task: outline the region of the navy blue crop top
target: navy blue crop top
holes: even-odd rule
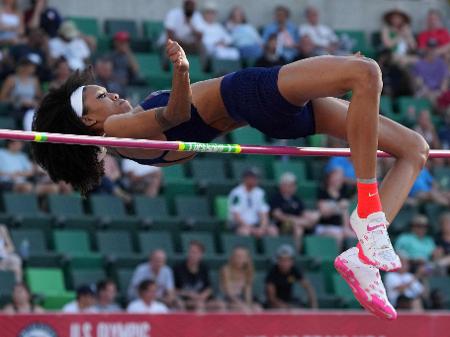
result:
[[[203,121],[195,106],[191,104],[191,119],[166,131],[164,133],[168,141],[204,142],[207,143],[211,141],[221,134],[221,131],[210,126]],[[167,106],[171,91],[165,90],[151,93],[140,105],[144,110]],[[172,161],[165,160],[164,158],[170,151],[164,151],[162,155],[156,158],[148,159],[140,159],[124,157],[144,165],[152,165],[170,163],[175,163],[184,160],[185,158]]]

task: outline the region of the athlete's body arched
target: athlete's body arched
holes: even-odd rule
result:
[[[265,69],[256,68],[244,70],[224,77],[191,84],[189,78],[189,65],[183,50],[176,42],[168,41],[167,53],[174,65],[173,85],[170,93],[160,92],[148,97],[142,104],[134,108],[126,101],[98,86],[74,82],[57,91],[51,92],[44,100],[35,118],[34,127],[35,131],[92,134],[120,137],[164,140],[207,141],[247,124],[274,138],[298,138],[316,133],[339,137],[349,142],[358,183],[358,210],[352,214],[352,225],[360,241],[360,246],[343,253],[337,267],[347,280],[356,277],[359,282],[353,289],[357,297],[366,308],[388,318],[395,318],[395,311],[387,301],[381,282],[377,268],[389,271],[398,268],[400,263],[388,238],[386,228],[401,208],[411,187],[428,156],[428,146],[421,136],[408,128],[379,115],[379,101],[382,85],[380,68],[374,61],[358,55],[345,57],[323,56],[299,61],[279,68]],[[79,167],[80,172],[70,172],[58,166],[71,161],[77,166],[78,158],[84,158],[87,165],[91,162],[85,149],[78,148],[72,157],[70,145],[36,144],[34,149],[37,161],[48,170],[52,179],[63,179],[81,187],[89,177],[89,167]],[[137,149],[115,149],[120,155],[144,163],[163,166],[183,163],[194,158],[196,154]],[[376,184],[376,149],[388,152],[396,158],[396,162],[383,181],[379,193]],[[333,97],[342,95],[352,90],[351,102],[347,102]],[[375,284],[378,294],[365,290]],[[367,264],[360,263],[357,252]],[[355,270],[368,270],[359,275]],[[59,108],[63,116],[56,115]]]

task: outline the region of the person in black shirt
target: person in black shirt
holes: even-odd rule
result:
[[[318,208],[321,215],[319,223],[316,227],[316,234],[319,235],[329,236],[335,238],[338,244],[338,247],[342,248],[344,239],[348,237],[357,238],[350,227],[349,202],[350,191],[344,183],[344,174],[342,169],[338,168],[328,173],[325,181],[325,185],[319,189],[318,198]]]
[[[207,267],[202,261],[204,251],[204,247],[202,243],[198,241],[192,241],[190,244],[186,260],[178,264],[174,269],[175,286],[177,294],[181,301],[183,301],[186,310],[201,311],[224,310],[225,304],[221,301],[217,300],[212,297],[212,290],[209,275],[209,271]]]
[[[301,243],[305,231],[312,229],[319,219],[320,213],[315,210],[306,210],[301,199],[298,198],[296,194],[297,188],[296,176],[289,171],[281,176],[279,184],[279,191],[274,195],[270,201],[271,217],[279,229],[280,233],[285,234],[293,234],[297,251],[301,251]]]
[[[280,55],[277,51],[277,34],[272,34],[268,39],[264,47],[264,54],[255,62],[255,67],[267,67],[280,66],[286,64],[287,62],[284,57]]]
[[[294,265],[294,249],[289,245],[281,245],[277,251],[277,262],[271,269],[266,277],[267,307],[271,309],[285,309],[297,307],[301,305],[300,300],[294,296],[294,285],[298,282],[307,292],[309,307],[314,308],[318,307],[316,295],[314,289],[309,282],[303,275],[301,271]]]
[[[447,213],[442,214],[440,218],[440,232],[438,238],[436,239],[436,243],[437,247],[433,255],[433,257],[438,266],[444,270],[447,269],[447,273],[450,273],[450,212],[445,212]]]

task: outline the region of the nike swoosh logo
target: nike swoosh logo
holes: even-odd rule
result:
[[[369,197],[372,197],[378,194],[378,192],[377,192],[373,194],[369,193]]]
[[[367,229],[369,232],[381,227],[384,227],[384,224],[377,224],[379,225],[372,226],[368,225],[367,228]]]

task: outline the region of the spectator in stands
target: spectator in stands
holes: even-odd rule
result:
[[[302,200],[296,195],[297,189],[297,181],[296,177],[293,173],[287,172],[280,177],[279,184],[279,190],[272,198],[270,202],[271,215],[277,226],[281,234],[293,234],[297,252],[301,251],[301,246],[304,233],[311,230],[317,223],[320,217],[320,213],[316,210],[306,210]]]
[[[426,29],[418,34],[418,47],[421,49],[426,49],[427,45],[430,40],[436,41],[439,48],[441,48],[449,44],[450,44],[450,33],[443,23],[441,14],[440,10],[432,9],[428,11],[426,23],[427,22]]]
[[[136,298],[138,285],[145,280],[154,280],[157,288],[156,298],[170,307],[174,307],[175,306],[180,307],[180,303],[176,299],[174,284],[174,279],[172,270],[166,263],[166,254],[162,249],[157,249],[150,254],[148,262],[143,263],[137,266],[133,274],[128,291],[128,295],[130,299]]]
[[[58,29],[58,36],[53,38],[49,41],[50,56],[55,60],[61,57],[65,57],[67,60],[71,70],[75,70],[79,69],[81,70],[85,69],[86,63],[85,65],[86,60],[90,57],[91,51],[87,42],[75,25],[73,21],[64,21]]]
[[[17,1],[15,0],[2,0],[2,5],[0,9],[0,46],[8,46],[16,44],[19,42],[21,37],[24,33],[23,15],[18,8]]]
[[[337,168],[328,173],[325,181],[325,185],[320,187],[318,195],[318,207],[321,217],[316,228],[316,234],[320,235],[333,237],[338,242],[338,247],[343,248],[343,243],[345,238],[354,238],[356,237],[349,224],[349,189],[344,183],[344,175],[343,170]]]
[[[251,235],[259,238],[267,235],[274,236],[278,234],[276,226],[271,225],[269,221],[269,207],[265,200],[265,191],[259,187],[259,173],[256,169],[252,168],[246,170],[243,174],[242,179],[242,183],[231,191],[228,197],[230,227],[233,228],[237,234],[246,236]]]
[[[441,148],[440,141],[437,132],[433,123],[431,119],[431,115],[429,109],[423,109],[419,114],[416,125],[414,128],[415,131],[422,135],[427,142],[430,146],[430,148],[437,149]]]
[[[58,88],[68,79],[72,72],[67,61],[63,56],[56,61],[54,65],[54,69],[53,78],[49,85],[49,89],[56,89]]]
[[[231,36],[222,24],[217,21],[217,5],[212,2],[207,2],[203,8],[203,14],[204,24],[202,32],[202,41],[204,49],[208,58],[227,60],[238,60],[240,57],[238,49],[232,46],[233,40]]]
[[[432,202],[437,203],[443,206],[450,206],[450,193],[446,191],[442,191],[432,175],[429,168],[432,165],[430,160],[419,174],[410,191],[408,203],[413,205],[422,204],[426,202]]]
[[[434,253],[433,259],[438,266],[438,267],[449,273],[450,271],[450,212],[446,212],[440,216],[440,231],[438,236],[436,242],[437,247]]]
[[[14,111],[13,115],[18,119],[22,118],[27,110],[33,109],[37,106],[40,95],[41,97],[41,92],[39,80],[35,75],[36,67],[35,63],[28,57],[27,57],[20,60],[17,66],[15,73],[9,76],[3,84],[0,93],[0,101],[9,103],[14,107]]]
[[[415,76],[416,88],[416,95],[419,97],[424,97],[430,100],[436,106],[438,98],[446,93],[449,89],[449,70],[446,61],[435,52],[438,45],[437,40],[429,39],[424,50],[424,56],[415,63],[413,71]]]
[[[103,87],[107,89],[107,91],[119,94],[122,98],[127,96],[126,92],[126,88],[124,82],[118,81],[115,75],[115,70],[113,67],[113,63],[108,57],[97,58],[95,64],[96,84]]]
[[[297,60],[301,60],[312,57],[316,56],[316,48],[313,41],[309,35],[305,35],[299,38],[301,39],[297,45],[297,57],[295,58],[296,62]]]
[[[36,66],[36,74],[40,81],[49,81],[51,77],[49,47],[48,38],[43,30],[37,28],[35,29],[31,29],[26,36],[22,39],[21,43],[11,47],[9,53],[10,56],[13,60],[15,65],[17,65],[21,59],[30,59]]]
[[[241,58],[246,59],[257,59],[262,56],[263,51],[262,47],[263,43],[261,36],[254,26],[248,23],[245,12],[241,6],[236,6],[231,9],[226,25],[227,30],[230,32],[234,46],[236,46],[239,50]]]
[[[313,43],[316,55],[329,54],[335,54],[338,48],[339,44],[338,45],[339,40],[337,36],[333,30],[329,27],[320,23],[319,14],[318,9],[312,6],[308,6],[305,11],[306,22],[299,26],[299,37],[309,36]]]
[[[318,306],[316,295],[314,289],[309,282],[303,275],[303,274],[294,264],[294,249],[289,245],[283,245],[278,248],[276,257],[277,262],[268,273],[266,277],[267,307],[270,309],[286,309],[304,306],[300,299],[294,297],[294,286],[297,283],[305,289],[308,297],[308,305],[312,308],[317,308]]]
[[[191,241],[188,250],[186,260],[176,265],[174,269],[175,284],[176,292],[179,298],[184,303],[183,307],[187,310],[201,312],[205,311],[224,310],[224,302],[214,299],[209,274],[209,270],[206,264],[202,261],[204,252],[204,245],[199,241]]]
[[[164,314],[169,312],[168,307],[163,303],[157,301],[157,284],[152,280],[144,280],[138,284],[138,290],[139,298],[133,301],[128,305],[127,310],[128,313],[153,314]]]
[[[81,313],[85,314],[92,313],[98,313],[97,309],[95,305],[96,303],[96,299],[94,290],[90,286],[86,285],[82,285],[77,289],[76,294],[76,300],[68,303],[62,308],[62,313],[72,313],[70,314]]]
[[[253,263],[249,252],[247,248],[243,246],[236,246],[232,252],[227,263],[220,269],[220,288],[225,297],[225,300],[230,310],[235,311],[241,311],[245,312],[260,311],[261,309],[259,305],[255,303],[253,298],[254,294],[253,292],[254,270]]]
[[[439,137],[442,148],[447,150],[450,149],[450,109],[447,109],[446,113],[444,115],[444,120],[439,130]]]
[[[183,48],[187,54],[193,53],[195,54],[199,54],[201,50],[201,45],[202,33],[204,25],[204,21],[202,16],[196,9],[197,4],[195,0],[183,0],[183,6],[181,7],[170,10],[167,15],[164,23],[166,30],[166,38],[164,38],[160,42],[161,45],[165,45],[165,40],[168,38],[178,42]]]
[[[35,185],[34,191],[38,196],[42,196],[52,194],[68,194],[73,192],[73,189],[70,184],[68,184],[62,181],[55,183],[51,180],[47,172],[42,169],[39,165],[34,164],[34,169],[33,167],[34,174],[33,178]]]
[[[115,302],[117,295],[117,287],[114,281],[110,280],[103,280],[98,282],[96,287],[97,293],[97,299],[96,310],[100,313],[116,313],[122,311],[121,307]]]
[[[383,17],[384,23],[381,33],[382,43],[384,48],[391,51],[393,56],[394,61],[400,64],[406,64],[412,60],[409,56],[410,54],[415,52],[417,45],[410,24],[411,20],[408,14],[399,9],[392,9],[385,13]]]
[[[356,187],[356,177],[353,165],[350,159],[346,157],[331,157],[328,161],[325,167],[325,173],[328,174],[335,170],[339,169],[343,171],[344,177],[344,184],[349,188]]]
[[[12,191],[22,193],[28,193],[32,191],[33,185],[26,180],[33,176],[33,167],[31,162],[26,154],[22,152],[23,146],[22,142],[10,140],[6,142],[6,149],[0,149],[0,186],[3,191]]]
[[[113,52],[107,57],[112,61],[114,72],[114,80],[121,84],[123,86],[137,82],[139,82],[139,65],[134,54],[131,49],[130,44],[130,37],[127,31],[118,31],[114,36],[114,41]]]
[[[25,22],[28,29],[33,29],[40,28],[44,30],[48,36],[52,38],[57,36],[58,30],[62,22],[62,18],[58,10],[52,7],[48,7],[48,0],[31,0],[31,8],[25,12]]]
[[[9,270],[14,272],[16,282],[22,282],[23,273],[22,270],[22,261],[18,254],[15,253],[15,247],[12,241],[7,228],[5,225],[0,225],[0,270]]]
[[[133,193],[142,193],[150,197],[154,197],[158,195],[160,189],[162,177],[162,171],[159,167],[143,165],[137,163],[131,160],[125,159],[122,162],[122,169],[124,174],[126,178],[128,189]]]
[[[132,199],[131,195],[124,190],[122,186],[122,173],[119,167],[117,159],[108,153],[103,160],[104,164],[104,175],[101,180],[100,185],[95,189],[94,189],[93,193],[100,193],[111,194],[123,200],[127,204],[131,203]]]
[[[425,289],[418,276],[421,275],[419,270],[415,274],[411,273],[408,259],[401,257],[402,267],[397,271],[387,273],[384,280],[387,293],[389,300],[393,306],[399,309],[407,309],[415,311],[423,311],[422,297],[425,295]]]
[[[38,305],[35,305],[32,301],[31,295],[29,290],[25,283],[16,283],[13,291],[12,298],[12,302],[6,305],[3,309],[3,313],[8,314],[16,314],[18,313],[23,314],[38,313],[43,313],[44,309]]]
[[[427,217],[423,215],[415,215],[411,221],[410,226],[410,233],[402,233],[398,238],[395,244],[395,249],[415,266],[423,264],[430,261],[433,255],[436,245],[432,237],[426,234],[429,228],[429,222]]]
[[[265,43],[264,48],[264,52],[262,56],[256,61],[255,66],[258,67],[267,67],[280,66],[286,64],[287,62],[285,58],[277,52],[277,34],[272,34]]]
[[[289,20],[290,16],[290,12],[289,8],[280,5],[275,8],[274,15],[274,22],[271,23],[265,26],[263,32],[263,40],[267,43],[274,33],[277,37],[276,42],[276,46],[277,54],[284,57],[288,62],[292,61],[296,56],[297,53],[296,46],[298,42],[298,31],[294,24]]]

